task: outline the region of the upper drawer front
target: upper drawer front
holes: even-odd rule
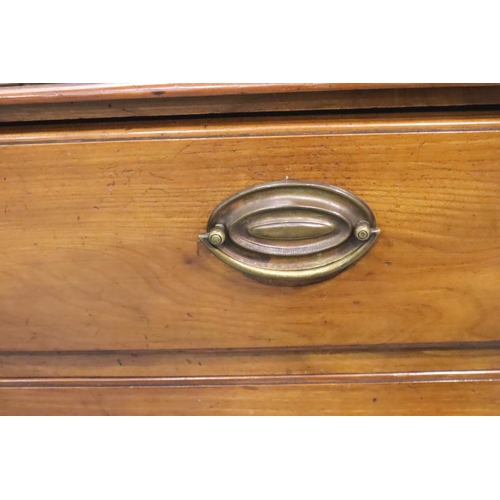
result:
[[[499,339],[500,313],[500,117],[471,115],[453,119],[445,117],[359,119],[229,120],[165,122],[121,129],[113,127],[7,131],[0,138],[0,181],[2,185],[0,287],[0,347],[1,351],[231,348],[478,341]],[[226,197],[255,184],[287,179],[327,182],[356,194],[373,209],[382,235],[367,255],[343,273],[320,284],[294,288],[271,286],[256,282],[217,260],[198,240],[213,209]]]

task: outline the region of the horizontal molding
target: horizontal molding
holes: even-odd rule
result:
[[[435,84],[324,84],[255,84],[235,83],[209,84],[190,84],[158,84],[142,85],[120,84],[47,84],[23,86],[10,86],[0,88],[0,104],[54,103],[69,102],[81,102],[110,100],[151,99],[182,97],[213,96],[252,94],[256,95],[272,93],[311,92],[334,90],[362,90],[378,88],[390,88],[395,87],[406,88],[421,87],[426,88],[435,86]],[[450,85],[442,84],[442,86],[456,87],[461,84]]]
[[[183,97],[214,96],[250,94],[256,95],[274,93],[281,94],[285,93],[331,91],[395,89],[409,89],[416,88],[420,89],[470,87],[486,87],[494,84],[447,84],[403,83],[399,84],[389,83],[368,83],[364,84],[326,83],[317,84],[311,83],[290,84],[262,83],[202,83],[198,84],[181,83],[177,84],[156,84],[142,85],[120,84],[48,84],[16,85],[0,87],[0,104],[52,103],[65,102],[99,101],[113,99],[117,100],[132,99],[155,99],[169,97]]]
[[[0,130],[0,145],[54,144],[77,143],[180,140],[185,139],[197,140],[202,139],[246,138],[333,135],[407,134],[424,133],[479,132],[500,132],[500,112],[472,112],[470,113],[434,113],[414,115],[408,114],[388,114],[368,116],[296,116],[284,118],[269,117],[224,119],[220,118],[184,120],[145,121],[139,126],[129,123],[125,124],[111,123],[67,125],[55,125],[20,127],[6,127]]]
[[[480,349],[421,349],[376,349],[371,351],[332,349],[318,350],[311,347],[298,348],[252,349],[193,349],[173,351],[119,351],[0,353],[0,378],[4,380],[43,380],[56,378],[73,381],[77,379],[136,380],[213,380],[237,379],[236,383],[248,377],[311,377],[334,376],[360,377],[383,373],[391,377],[395,374],[439,374],[494,373],[500,368],[500,348],[492,347]]]
[[[361,110],[418,108],[454,108],[474,106],[495,106],[500,104],[500,86],[495,84],[159,84],[155,85],[63,84],[36,85],[0,87],[0,122],[4,123],[85,119],[162,117],[228,114],[283,113],[298,111]]]
[[[403,373],[340,374],[290,375],[267,375],[237,376],[171,377],[76,377],[66,378],[62,377],[40,378],[6,378],[0,379],[0,388],[49,388],[108,387],[192,387],[286,385],[320,385],[343,384],[364,384],[373,383],[377,384],[402,383],[408,384],[450,382],[500,381],[500,370],[488,370],[486,371],[413,372]]]
[[[376,344],[364,344],[285,346],[276,347],[208,348],[162,349],[151,348],[147,349],[86,350],[19,350],[13,351],[0,349],[0,356],[17,356],[21,355],[40,356],[73,356],[90,355],[101,356],[125,354],[132,355],[156,355],[161,354],[168,355],[187,354],[220,355],[241,355],[256,356],[278,354],[326,354],[371,353],[395,353],[400,354],[418,351],[469,351],[496,350],[500,353],[500,340],[492,341],[439,342],[390,343]]]

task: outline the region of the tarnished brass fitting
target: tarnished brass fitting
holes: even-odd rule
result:
[[[217,246],[222,245],[224,242],[226,238],[225,228],[222,224],[218,224],[214,226],[214,227],[209,233],[209,240],[212,245]]]
[[[368,222],[364,221],[360,221],[356,226],[354,232],[357,239],[361,241],[365,241],[369,239],[370,238],[371,228]]]

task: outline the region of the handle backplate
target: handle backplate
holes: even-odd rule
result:
[[[198,236],[204,245],[222,261],[252,277],[267,283],[292,286],[309,284],[329,278],[348,267],[364,255],[375,242],[380,232],[376,227],[375,216],[367,204],[353,194],[335,186],[316,182],[291,181],[287,180],[258,185],[237,193],[220,204],[213,212],[208,222],[207,233]]]

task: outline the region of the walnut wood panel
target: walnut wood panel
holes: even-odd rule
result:
[[[36,133],[24,144],[12,144],[13,136],[6,131],[6,144],[0,147],[0,180],[2,184],[0,290],[0,350],[16,351],[258,348],[294,346],[355,345],[497,341],[498,336],[500,285],[500,171],[497,164],[500,147],[499,117],[469,114],[453,122],[456,131],[439,132],[439,124],[448,118],[429,118],[412,131],[413,122],[386,118],[386,127],[367,118],[352,133],[348,119],[329,118],[336,133],[316,135],[317,121],[284,122],[280,136],[261,134],[266,120],[255,120],[255,136],[248,118],[245,136],[233,136],[238,121],[210,121],[218,135],[203,137],[206,125],[168,123],[136,129],[133,141],[127,131],[109,138],[104,127],[99,138],[87,139],[85,128],[72,130],[70,139],[57,129],[51,134],[55,142],[36,143]],[[338,277],[320,284],[298,288],[280,288],[259,284],[222,264],[196,242],[213,208],[224,198],[253,184],[288,178],[329,182],[353,192],[372,206],[383,234],[367,256]],[[183,126],[196,138],[182,138]],[[271,120],[275,131],[280,123]]]
[[[406,383],[380,383],[301,385],[258,385],[203,387],[129,387],[112,388],[107,387],[0,389],[0,414],[5,415],[237,415],[498,415],[500,406],[500,381],[485,381],[463,382]]]
[[[267,85],[254,85],[190,86],[186,85],[160,86],[109,86],[95,85],[35,86],[15,88],[11,87],[0,89],[0,122],[110,118],[150,117],[184,115],[330,110],[393,108],[494,105],[500,104],[500,85],[457,85],[435,86],[429,84],[415,85],[410,84],[402,85],[381,84],[377,85],[339,84]]]

